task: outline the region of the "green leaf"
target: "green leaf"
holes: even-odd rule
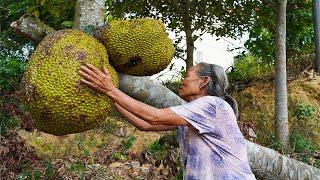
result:
[[[39,10],[35,10],[33,13],[35,17],[39,17],[40,15],[40,11]]]
[[[43,6],[45,4],[46,0],[41,0],[40,4]]]
[[[64,26],[68,28],[71,28],[73,25],[73,21],[65,21],[61,24]]]

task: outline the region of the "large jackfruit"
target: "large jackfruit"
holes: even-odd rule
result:
[[[122,72],[126,74],[140,76],[151,75],[159,72],[165,69],[171,61],[175,52],[174,47],[166,32],[165,27],[161,21],[150,19],[136,19],[132,20],[113,20],[103,27],[97,29],[94,36],[102,42],[106,46],[110,60],[110,62],[115,67],[118,72]]]
[[[110,72],[114,82],[118,87],[118,76],[116,72],[109,63],[106,49],[101,43],[94,38],[78,30],[62,30],[48,36],[40,43],[30,60],[28,66],[23,82],[25,93],[25,99],[29,106],[32,117],[35,119],[37,128],[47,133],[58,135],[63,135],[73,133],[82,132],[97,127],[104,121],[106,117],[112,110],[112,102],[106,97],[93,91],[80,83],[81,76],[78,73],[81,64],[90,63],[97,67],[106,67]]]

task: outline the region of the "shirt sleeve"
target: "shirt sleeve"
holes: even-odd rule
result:
[[[217,125],[216,118],[216,106],[214,103],[210,102],[210,99],[203,97],[198,99],[197,99],[186,104],[181,105],[172,107],[170,107],[171,110],[177,114],[182,117],[188,122],[196,129],[197,129],[200,134],[205,133],[210,133],[215,131]]]

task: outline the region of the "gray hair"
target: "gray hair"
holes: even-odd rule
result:
[[[236,100],[231,96],[227,93],[227,89],[229,86],[227,75],[222,67],[214,64],[210,64],[202,62],[198,64],[200,67],[197,73],[198,73],[199,76],[205,76],[210,77],[209,83],[208,83],[206,87],[207,95],[216,96],[217,96],[223,99],[230,104],[230,105],[233,109],[236,116],[237,118],[238,116],[238,106]]]

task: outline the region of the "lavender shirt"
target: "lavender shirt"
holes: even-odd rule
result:
[[[193,180],[197,179],[202,180],[209,180],[217,179],[225,180],[256,179],[250,168],[248,161],[244,138],[237,124],[236,117],[230,105],[221,98],[213,96],[204,96],[181,106],[170,107],[170,109],[190,123],[193,127],[179,126],[179,142],[181,159],[184,169],[184,179],[189,180]]]

